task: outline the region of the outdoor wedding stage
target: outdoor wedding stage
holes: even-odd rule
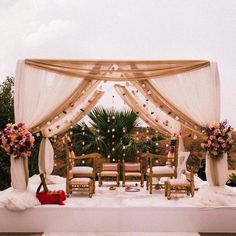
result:
[[[221,122],[220,113],[220,83],[217,63],[204,60],[137,61],[133,60],[66,60],[27,59],[18,61],[14,91],[15,124],[6,124],[1,137],[3,148],[10,157],[11,188],[0,192],[0,232],[213,232],[236,232],[235,216],[236,212],[236,188],[225,186],[229,176],[228,167],[228,157],[234,141],[231,134],[233,129],[226,120]],[[94,108],[105,92],[101,84],[115,82],[114,89],[122,99],[131,109],[135,118],[133,124],[125,125],[126,117],[112,108],[109,114],[105,112],[105,120]],[[28,159],[32,157],[33,151],[37,152],[39,175],[29,176]],[[54,152],[54,143],[61,147],[61,173],[65,178],[51,175],[59,158]],[[146,123],[145,142],[138,140],[135,121],[138,117]],[[193,161],[201,161],[205,158],[205,172],[207,181],[203,182],[196,176],[198,171],[195,167]],[[87,114],[91,118],[91,111],[100,125],[90,128],[81,122]],[[111,189],[106,181],[116,178],[117,183],[123,181],[122,186]],[[138,181],[137,192],[131,192],[123,186],[132,185],[129,181]],[[41,182],[48,181],[50,176],[51,183],[42,190],[36,191]],[[53,205],[51,200],[57,198],[53,203],[60,203],[65,195],[72,195],[64,201],[65,205]],[[72,139],[77,127],[79,143]],[[148,141],[152,142],[152,148],[143,148]],[[193,151],[197,144],[202,153]],[[194,149],[187,145],[190,141],[195,144]],[[152,138],[149,133],[149,127],[154,130]],[[163,139],[155,139],[159,134],[163,135]],[[83,194],[76,191],[88,191]],[[176,191],[184,193],[182,197]],[[155,182],[162,180],[162,184]]]
[[[6,208],[0,207],[0,231],[3,232],[98,232],[236,232],[235,220],[236,208],[236,200],[234,205],[228,206],[199,206],[192,202],[192,197],[182,197],[178,193],[178,198],[174,198],[170,200],[165,199],[164,190],[154,190],[151,196],[146,189],[139,186],[140,192],[126,192],[124,187],[119,187],[114,190],[108,190],[112,183],[105,182],[102,187],[96,186],[96,193],[92,198],[88,198],[87,194],[73,193],[71,197],[66,200],[64,206],[54,205],[39,205],[24,211],[10,211]],[[49,190],[65,189],[65,181],[63,178],[53,177],[59,184],[48,185]],[[30,180],[30,189],[36,191],[39,181],[39,176],[33,176]],[[196,178],[196,186],[201,186],[207,184]],[[0,206],[3,199],[3,194],[0,194]],[[134,186],[134,182],[128,185]],[[5,194],[12,190],[8,189]],[[236,190],[234,190],[235,194],[236,197]]]

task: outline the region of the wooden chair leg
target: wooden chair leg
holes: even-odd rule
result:
[[[117,182],[116,180],[117,184],[117,186],[118,188],[120,184],[119,180],[119,176],[117,174]]]
[[[170,200],[171,198],[171,187],[169,183],[167,185],[167,199]]]
[[[191,196],[194,197],[194,192],[195,194],[194,190],[195,192],[194,186],[191,186]]]
[[[125,187],[125,176],[123,176],[123,181],[122,186]]]
[[[146,179],[146,189],[148,192],[149,184],[149,178],[147,174]]]
[[[145,176],[141,175],[141,184],[140,182],[141,187],[144,187],[144,177]]]
[[[95,192],[95,180],[93,180],[92,183],[93,195]]]
[[[93,183],[91,181],[89,184],[89,198],[91,198],[93,194],[94,190],[93,189]]]
[[[165,182],[165,197],[167,197],[167,182]]]
[[[149,179],[149,185],[150,189],[149,190],[150,194],[152,194],[152,176],[150,176]]]
[[[99,187],[103,186],[102,185],[102,178],[100,174],[99,175]]]

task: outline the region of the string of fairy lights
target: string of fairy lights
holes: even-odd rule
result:
[[[150,91],[147,91],[148,98],[145,98],[142,93],[143,98],[141,102],[140,96],[141,98],[141,93],[138,89],[134,89],[127,81],[125,85],[131,93],[135,98],[137,102],[141,103],[142,106],[146,113],[154,117],[155,122],[160,124],[171,129],[172,127],[171,123],[170,123],[169,119],[161,120],[157,113],[151,106],[152,102],[150,104],[150,96],[152,95]],[[77,102],[75,102],[70,104],[70,106],[51,120],[47,121],[45,125],[48,129],[49,133],[52,131],[50,126],[55,123],[59,118],[62,119],[64,124],[57,124],[53,129],[60,129],[64,125],[68,124],[68,122],[72,123],[72,120],[67,119],[63,120],[63,119],[68,113],[72,112],[75,106],[78,106]],[[159,132],[156,130],[154,135],[150,133],[150,128],[148,124],[140,134],[140,131],[136,131],[136,136],[135,134],[134,139],[138,144],[141,140],[141,136],[144,136],[144,140],[142,137],[142,140],[147,142],[151,140],[153,136],[157,136]],[[107,158],[112,162],[116,161],[113,154],[114,154],[116,146],[116,128],[110,128],[106,130],[108,134],[111,134],[111,148],[110,153],[107,154]],[[81,143],[82,155],[86,155],[85,154],[86,139],[84,137]],[[112,110],[115,111],[116,98],[114,94],[111,96],[112,104]],[[114,114],[110,114],[112,115],[107,118],[107,123],[111,123],[114,122],[116,118]],[[59,135],[53,135],[50,140],[54,143],[58,141]],[[126,155],[126,145],[123,145],[122,150],[122,154],[124,159]],[[77,107],[77,113],[84,113],[85,109],[82,107]],[[71,138],[73,135],[72,129],[73,129],[72,125],[67,133]],[[199,138],[194,134],[190,133],[186,136],[195,139]],[[84,104],[86,108],[86,103],[89,104],[93,102],[93,98],[89,98]],[[36,127],[37,132],[36,135],[38,137],[42,134],[38,131],[40,131],[40,127]],[[100,131],[98,128],[96,131],[98,135],[97,141],[100,141]],[[85,137],[86,131],[84,127],[82,127],[82,136]],[[156,148],[155,152],[158,153],[158,149],[159,143],[155,142]],[[172,117],[172,111],[167,112],[167,117]],[[126,127],[123,127],[122,130],[123,134],[126,134]],[[97,145],[97,153],[101,152],[99,145]],[[161,110],[165,108],[163,104],[160,104],[160,108]],[[86,90],[82,90],[82,96],[86,94]],[[141,84],[142,88],[144,89],[146,88],[145,84]],[[177,122],[180,118],[176,115],[175,119]],[[181,131],[175,136],[182,136]],[[142,151],[137,149],[137,155]],[[128,106],[127,105],[124,100],[124,106]],[[101,91],[102,86],[98,87]],[[139,113],[137,110],[136,112],[137,116]],[[124,96],[127,94],[123,94]],[[85,117],[85,115],[82,116]]]

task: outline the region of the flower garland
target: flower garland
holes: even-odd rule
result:
[[[10,155],[16,158],[17,159],[21,157],[29,157],[31,153],[30,150],[33,146],[35,140],[33,135],[32,135],[31,131],[27,130],[24,124],[22,123],[17,124],[13,124],[9,123],[3,131],[1,137],[2,145],[1,145],[8,155]]]
[[[223,154],[224,153],[229,152],[232,147],[233,140],[231,136],[231,135],[233,128],[228,124],[226,120],[222,122],[215,122],[211,125],[203,129],[203,132],[206,136],[205,140],[202,144],[201,142],[201,147],[207,152],[209,153],[211,157],[215,159],[222,158]]]

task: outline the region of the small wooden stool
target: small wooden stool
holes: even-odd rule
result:
[[[190,171],[186,171],[185,176],[186,174],[186,179],[170,179],[165,182],[165,195],[169,201],[171,198],[171,193],[184,193],[188,195],[189,197],[190,193],[193,198],[194,194],[194,189],[195,191],[194,182],[194,175],[193,171],[189,172]]]
[[[69,192],[72,193],[74,191],[83,191],[88,192],[90,198],[92,197],[93,193],[93,180],[89,178],[72,178],[69,183]]]

